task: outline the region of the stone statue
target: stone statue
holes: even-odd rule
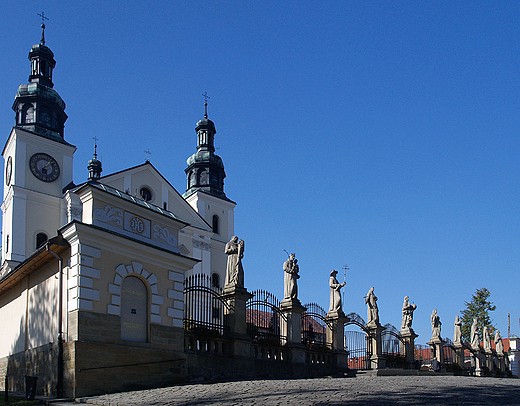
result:
[[[338,272],[334,269],[330,274],[329,284],[330,288],[330,301],[329,312],[333,312],[342,311],[341,288],[345,286],[346,282],[339,283],[336,278]]]
[[[471,336],[470,334],[471,340],[471,347],[474,349],[479,349],[480,345],[479,346],[480,343],[479,336],[477,319],[475,318],[474,317],[473,322],[471,328]]]
[[[441,323],[440,318],[437,314],[437,310],[435,309],[434,309],[431,315],[431,323],[432,335],[431,339],[440,339],[441,333]]]
[[[296,263],[299,262],[295,259],[295,255],[293,252],[283,264],[284,276],[284,299],[297,299],[298,292],[297,283],[297,279],[300,279],[299,272],[299,265]]]
[[[379,319],[377,302],[377,298],[374,293],[374,287],[371,287],[365,298],[365,304],[368,304],[367,311],[367,325],[371,324],[374,325],[379,325]]]
[[[225,252],[228,256],[227,262],[225,286],[231,285],[244,288],[244,273],[242,265],[242,259],[244,255],[244,241],[240,239],[240,241],[237,236],[233,236],[230,241],[226,244],[225,248]]]
[[[494,339],[496,351],[498,355],[503,355],[504,353],[504,349],[502,340],[499,329],[497,330],[495,334],[495,338]]]
[[[454,327],[454,334],[453,343],[456,344],[462,344],[462,329],[461,331],[462,322],[459,317],[458,314],[455,318]]]
[[[409,304],[409,298],[410,297],[406,296],[404,298],[404,302],[402,308],[402,319],[401,330],[403,330],[407,328],[411,328],[413,319],[413,313],[415,310],[417,306],[414,304]]]
[[[483,335],[484,349],[486,352],[490,352],[492,348],[491,343],[491,339],[489,331],[487,326],[486,325],[483,329]]]

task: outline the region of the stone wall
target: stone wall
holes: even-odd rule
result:
[[[168,385],[189,380],[186,365],[186,357],[183,352],[142,346],[123,345],[85,342],[74,342],[75,358],[75,386],[73,392],[67,396],[78,397],[121,391],[133,390]]]
[[[33,349],[16,353],[16,354],[6,357],[0,359],[0,390],[5,390],[5,377],[8,376],[8,391],[25,392],[25,375],[38,376],[38,394],[48,396],[55,394],[55,390],[57,379],[57,371],[58,347],[57,343],[51,343],[46,345]]]

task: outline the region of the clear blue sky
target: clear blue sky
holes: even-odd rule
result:
[[[195,124],[203,116],[203,92],[210,94],[209,117],[216,123],[218,154],[223,158],[227,174],[225,189],[227,196],[238,203],[235,212],[235,233],[246,241],[245,282],[249,290],[266,289],[282,297],[284,250],[295,252],[300,264],[299,296],[302,302],[316,302],[327,309],[329,297],[328,274],[348,264],[345,311],[367,316],[363,296],[374,285],[382,322],[400,326],[402,300],[406,294],[418,306],[413,325],[422,344],[430,340],[430,313],[436,307],[443,323],[442,336],[453,337],[453,320],[477,288],[487,287],[498,309],[492,316],[503,336],[507,336],[507,313],[511,312],[512,332],[519,335],[520,195],[519,191],[520,67],[520,3],[501,1],[343,1],[339,2],[279,1],[126,1],[122,2],[29,0],[21,2],[1,2],[0,124],[6,139],[15,120],[11,107],[18,85],[29,80],[28,51],[40,38],[40,19],[37,14],[43,10],[48,17],[46,39],[57,60],[54,76],[55,87],[67,104],[66,140],[78,147],[75,157],[75,183],[84,182],[87,176],[86,164],[93,151],[93,136],[97,137],[105,175],[144,162],[147,147],[152,153],[150,160],[181,193],[186,190],[185,161],[196,150]]]

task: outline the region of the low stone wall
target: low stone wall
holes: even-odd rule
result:
[[[183,352],[150,347],[86,342],[74,342],[75,358],[75,386],[73,392],[67,396],[76,397],[122,391],[133,390],[174,384],[188,380],[186,356]]]
[[[0,359],[0,391],[5,390],[5,377],[8,377],[8,391],[25,392],[25,375],[38,377],[37,394],[49,396],[55,394],[56,382],[57,384],[58,347],[57,343],[52,343],[33,349],[25,351]]]

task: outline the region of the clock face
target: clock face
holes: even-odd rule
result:
[[[31,171],[35,177],[45,182],[52,182],[56,180],[59,176],[60,172],[60,168],[56,160],[49,155],[44,153],[35,153],[30,159],[29,164]]]
[[[12,172],[12,158],[13,157],[9,156],[7,161],[6,168],[5,181],[7,186],[9,186],[11,182]]]

